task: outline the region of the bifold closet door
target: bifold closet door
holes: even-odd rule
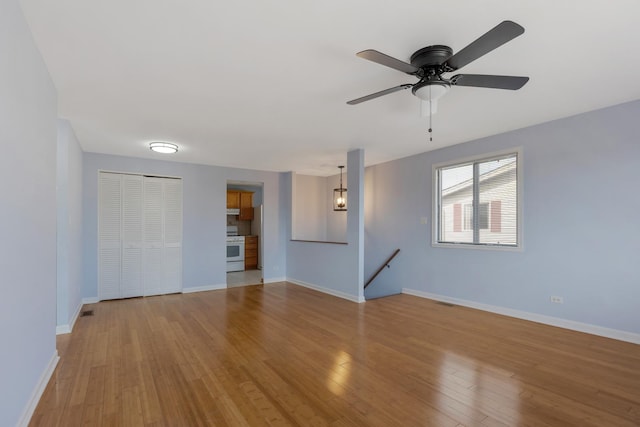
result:
[[[163,201],[164,223],[164,246],[165,256],[164,260],[165,288],[165,293],[182,292],[182,241],[183,237],[182,232],[182,179],[166,179],[164,183],[164,196]]]
[[[121,281],[122,205],[122,175],[109,173],[99,173],[98,221],[98,296],[100,300],[121,298],[120,285]]]
[[[101,300],[180,292],[182,288],[182,181],[178,179],[147,177],[143,176],[101,172],[99,176],[98,263],[98,295]]]
[[[144,247],[143,260],[144,296],[181,292],[182,287],[182,183],[179,179],[144,177],[144,228],[143,243]]]
[[[120,297],[125,298],[143,296],[142,269],[143,233],[143,177],[139,175],[122,175],[122,258],[121,287]]]

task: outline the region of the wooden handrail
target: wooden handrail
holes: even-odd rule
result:
[[[392,255],[385,261],[375,273],[366,283],[364,286],[365,290],[369,285],[380,273],[385,267],[389,267],[389,264],[392,260],[400,251],[400,249],[396,249]]]

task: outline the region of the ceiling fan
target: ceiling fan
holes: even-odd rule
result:
[[[435,112],[437,99],[447,93],[451,86],[464,86],[516,90],[528,83],[529,77],[493,75],[465,74],[457,74],[448,79],[442,77],[442,75],[459,69],[524,33],[524,28],[516,23],[508,20],[502,22],[454,55],[450,47],[442,45],[434,45],[423,48],[413,53],[410,58],[410,63],[405,62],[371,49],[357,53],[357,56],[417,77],[419,81],[413,84],[404,84],[348,101],[347,104],[354,105],[399,91],[411,88],[414,95],[423,100],[423,104],[430,114]]]

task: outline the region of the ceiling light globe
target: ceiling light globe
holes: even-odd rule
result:
[[[450,88],[450,84],[440,81],[436,81],[434,82],[424,82],[423,84],[419,83],[415,85],[412,91],[414,95],[423,100],[426,101],[432,100],[433,101],[437,100],[443,96],[448,92]]]
[[[175,144],[166,142],[151,142],[149,145],[150,150],[160,153],[165,154],[172,154],[177,152],[179,147]]]

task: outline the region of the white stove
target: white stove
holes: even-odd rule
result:
[[[245,236],[238,236],[238,230],[237,226],[227,226],[226,249],[227,257],[226,255],[226,272],[240,271],[244,271]]]

